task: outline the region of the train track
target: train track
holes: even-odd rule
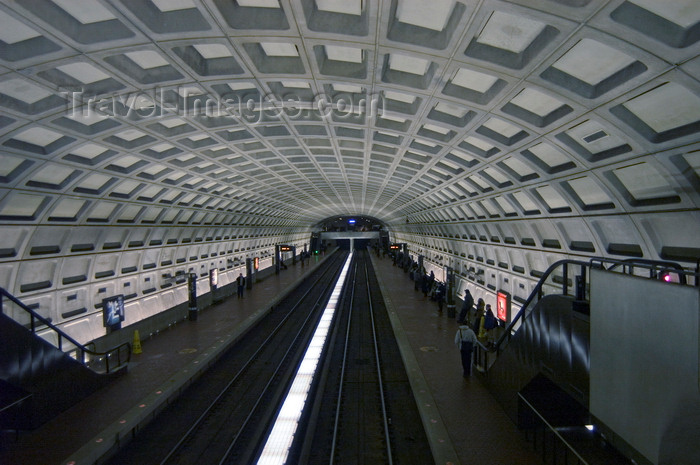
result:
[[[319,390],[312,414],[305,428],[304,440],[294,444],[288,463],[311,464],[409,464],[423,465],[434,462],[429,446],[404,368],[382,297],[367,252],[359,252],[353,268],[351,293],[345,296],[336,319],[337,323],[325,365],[323,388]]]
[[[350,283],[340,300],[324,358],[309,396],[311,408],[303,414],[286,464],[409,464],[422,465],[434,462],[428,444],[368,253],[355,253]],[[296,290],[267,317],[237,343],[206,373],[135,437],[132,442],[113,457],[110,464],[254,464],[272,422],[319,315],[345,258],[339,255],[327,268],[317,270],[304,287]]]
[[[121,450],[110,460],[111,464],[200,464],[252,463],[265,432],[298,362],[317,319],[323,310],[327,296],[344,261],[344,254],[337,254],[328,265],[316,271],[306,282],[287,297],[259,324],[238,342],[210,369],[136,436],[130,444]]]

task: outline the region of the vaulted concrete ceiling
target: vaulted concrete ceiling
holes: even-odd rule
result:
[[[457,248],[420,239],[439,237],[582,254],[678,258],[692,263],[698,253],[700,170],[700,7],[696,0],[473,0],[25,0],[0,4],[0,222],[7,225],[122,225],[241,225],[276,228],[311,224],[337,214],[374,216],[415,244],[459,255]]]

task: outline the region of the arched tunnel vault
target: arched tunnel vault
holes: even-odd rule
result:
[[[523,0],[519,1],[413,0],[179,0],[31,0],[0,2],[0,285],[85,341],[102,334],[98,305],[106,294],[125,293],[132,314],[144,317],[179,303],[186,295],[176,277],[186,272],[235,271],[248,256],[270,260],[276,243],[305,244],[315,224],[336,214],[377,218],[393,237],[434,264],[451,265],[465,278],[471,269],[481,269],[486,279],[470,283],[485,295],[510,285],[514,296],[524,296],[547,265],[562,257],[671,259],[693,268],[700,255],[700,57],[700,8],[696,0]]]

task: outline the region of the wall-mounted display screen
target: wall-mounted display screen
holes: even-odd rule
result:
[[[103,308],[103,322],[105,327],[111,327],[118,326],[125,319],[124,304],[124,295],[117,295],[102,300]]]

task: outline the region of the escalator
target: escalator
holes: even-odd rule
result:
[[[588,408],[589,394],[589,315],[576,311],[573,296],[551,295],[541,298],[489,369],[485,380],[490,390],[503,406],[506,412],[526,437],[542,455],[545,463],[577,463],[595,465],[621,465],[630,463],[621,453],[604,441],[596,431],[590,429],[593,422]]]
[[[123,344],[104,353],[100,353],[80,344],[4,290],[0,288],[0,340],[2,344],[0,348],[0,430],[33,430],[74,404],[109,383],[117,376],[125,373],[130,358],[131,348],[129,344]],[[2,306],[14,305],[29,315],[30,325],[24,326],[2,312]],[[39,336],[37,329],[55,333],[58,346]]]
[[[592,414],[591,353],[591,300],[602,301],[598,297],[591,299],[589,281],[592,270],[614,271],[627,275],[644,288],[648,279],[659,281],[670,268],[680,275],[680,268],[666,262],[615,263],[607,268],[600,263],[565,260],[553,265],[546,271],[516,317],[493,347],[479,344],[476,349],[475,364],[489,390],[501,404],[508,415],[535,445],[547,463],[624,464],[645,462],[637,450]],[[681,276],[677,283],[685,284],[685,277]]]
[[[518,394],[538,375],[545,376],[584,407],[588,408],[589,370],[589,335],[590,329],[589,316],[573,309],[574,297],[561,295],[548,295],[540,300],[507,343],[501,346],[501,352],[488,369],[487,383],[513,420],[517,420]]]

